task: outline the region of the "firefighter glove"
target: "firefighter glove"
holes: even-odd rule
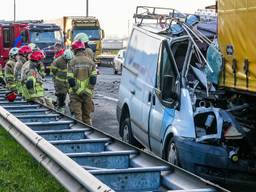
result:
[[[95,84],[96,86],[97,77],[95,76],[91,76],[89,80],[90,85],[94,86]]]
[[[34,87],[34,85],[33,80],[28,80],[26,83],[26,88],[29,89],[33,89]]]
[[[76,82],[74,78],[70,78],[69,77],[68,82],[71,88],[74,88],[76,86]]]

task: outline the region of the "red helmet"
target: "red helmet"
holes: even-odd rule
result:
[[[43,51],[34,51],[30,56],[30,60],[35,61],[39,61],[45,58],[45,55],[41,52]]]
[[[8,101],[11,102],[15,101],[16,97],[17,97],[17,93],[14,91],[7,93],[6,96],[5,96]]]
[[[32,50],[30,46],[26,45],[24,46],[23,46],[19,49],[18,54],[22,55],[26,55],[32,53]]]
[[[74,41],[72,44],[72,49],[75,50],[81,49],[85,49],[85,46],[83,42],[79,41]]]

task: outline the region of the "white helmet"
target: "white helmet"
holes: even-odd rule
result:
[[[88,43],[89,42],[89,38],[87,34],[85,33],[79,33],[74,37],[74,41],[81,41],[85,43]]]
[[[12,57],[13,57],[18,54],[19,48],[15,47],[13,47],[9,52],[9,56]]]
[[[72,53],[71,49],[66,49],[63,56],[65,60],[72,60],[74,56],[73,51]]]
[[[35,51],[39,49],[37,45],[33,43],[29,43],[28,46],[34,51]]]

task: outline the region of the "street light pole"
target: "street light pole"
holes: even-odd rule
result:
[[[86,15],[88,18],[89,14],[89,0],[86,0]]]
[[[14,23],[16,20],[16,0],[14,0]]]

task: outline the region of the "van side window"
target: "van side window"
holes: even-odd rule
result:
[[[11,33],[10,28],[4,28],[3,31],[3,40],[4,48],[8,48],[11,47]]]
[[[182,42],[175,43],[172,45],[172,49],[174,56],[179,72],[181,73],[184,65],[185,59],[187,54],[188,46],[189,45],[188,41],[184,41]]]
[[[175,66],[175,63],[172,57],[171,56],[170,49],[167,49],[167,45],[163,44],[162,49],[160,64],[160,69],[159,80],[158,82],[160,83],[159,88],[162,94],[162,100],[169,102],[173,102],[175,100],[175,96],[173,94],[175,93],[176,89],[177,74]]]

